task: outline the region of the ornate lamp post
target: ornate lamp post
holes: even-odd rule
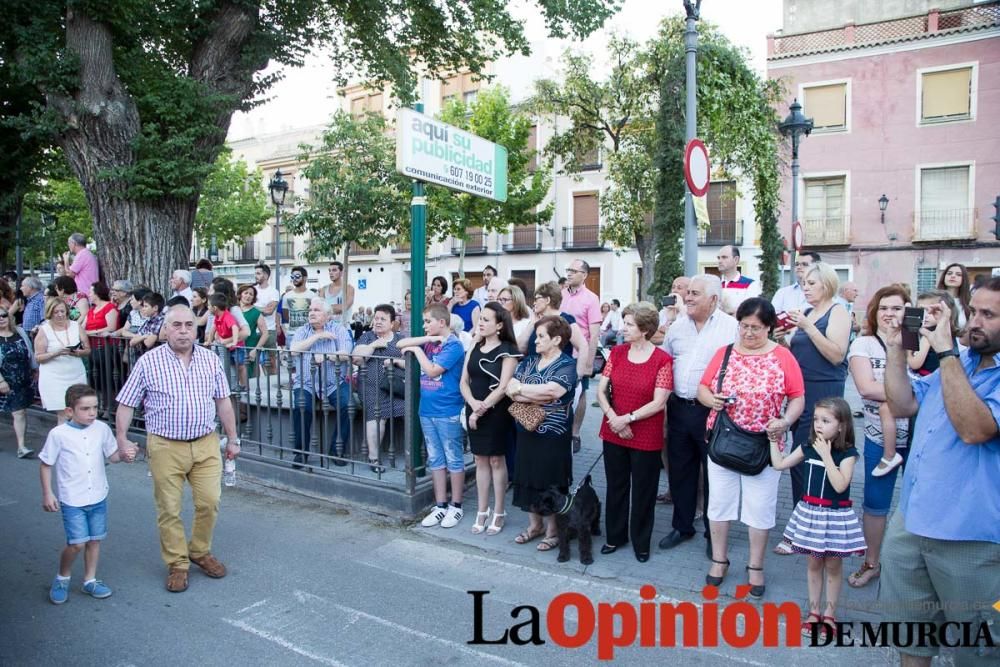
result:
[[[288,183],[283,179],[283,175],[280,169],[275,172],[269,183],[268,187],[271,199],[275,207],[275,219],[274,238],[275,260],[275,286],[280,295],[281,256],[280,245],[281,209],[284,204],[286,195],[288,190]]]
[[[884,194],[882,194],[878,201],[881,217],[881,222],[884,227],[885,221],[885,212],[887,208],[889,201],[888,197]]]
[[[801,110],[801,106],[795,98],[789,108],[790,113],[779,125],[780,133],[787,138],[791,138],[792,146],[792,221],[793,225],[797,221],[798,213],[798,182],[799,170],[798,151],[801,138],[810,134],[813,127],[813,119],[805,117]],[[790,254],[789,286],[794,279],[794,267],[796,255],[796,250],[793,243]]]

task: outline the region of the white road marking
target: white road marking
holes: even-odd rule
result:
[[[223,621],[233,626],[278,645],[295,653],[302,656],[333,667],[348,667],[348,666],[333,659],[318,654],[298,646],[292,642],[282,637],[275,634],[252,626],[243,621],[223,618]]]

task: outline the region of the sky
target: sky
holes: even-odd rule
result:
[[[330,64],[322,54],[307,59],[305,67],[285,70],[283,79],[269,91],[268,101],[247,113],[237,113],[233,118],[229,135],[230,141],[251,137],[283,132],[293,129],[325,124],[337,106],[337,87],[332,81]],[[547,39],[541,20],[524,10],[526,34],[531,41],[544,47],[545,52],[557,55],[567,48],[591,52],[598,59],[610,34],[626,35],[642,43],[654,35],[661,19],[671,14],[684,15],[683,0],[625,0],[621,11],[609,20],[602,29],[582,42]],[[715,23],[732,42],[749,50],[753,67],[763,75],[766,67],[766,35],[780,29],[782,0],[703,0],[701,7],[702,19]]]

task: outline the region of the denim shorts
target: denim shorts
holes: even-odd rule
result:
[[[423,433],[428,454],[427,469],[432,471],[447,468],[449,472],[463,472],[465,468],[464,456],[463,452],[465,435],[460,414],[452,417],[420,417],[420,423]]]
[[[232,363],[237,366],[241,366],[246,363],[247,351],[246,346],[239,346],[229,351]]]
[[[95,504],[81,507],[76,507],[61,503],[61,510],[64,527],[69,545],[81,544],[91,541],[103,540],[107,534],[107,503],[106,498]]]
[[[895,483],[899,473],[904,467],[907,459],[909,447],[897,447],[897,453],[903,458],[903,463],[882,477],[876,477],[871,474],[884,454],[884,447],[865,436],[864,451],[864,468],[865,474],[863,500],[862,505],[865,513],[874,516],[888,516],[892,500]]]

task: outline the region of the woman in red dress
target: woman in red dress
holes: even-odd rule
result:
[[[640,302],[626,307],[622,312],[624,344],[613,347],[599,383],[598,399],[604,415],[600,431],[607,483],[605,506],[607,543],[601,549],[601,554],[610,554],[631,540],[637,561],[646,562],[649,557],[663,438],[664,406],[673,387],[672,357],[649,341],[658,329],[659,313],[651,303]]]

